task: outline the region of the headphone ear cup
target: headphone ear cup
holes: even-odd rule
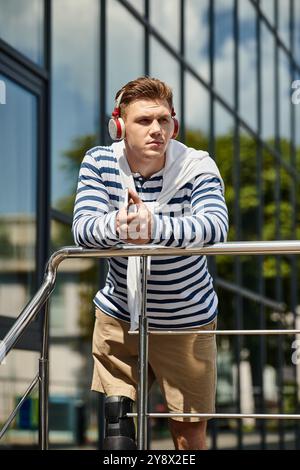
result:
[[[108,126],[109,134],[112,140],[120,140],[124,139],[125,135],[125,125],[124,120],[120,117],[116,118],[110,118]]]
[[[179,129],[179,123],[177,119],[173,117],[174,128],[172,137],[170,138],[175,139],[176,139],[177,135],[178,137]]]

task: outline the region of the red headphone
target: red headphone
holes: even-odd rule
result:
[[[174,109],[172,106],[172,110],[171,115],[173,120],[174,126],[174,128],[173,133],[171,138],[175,140],[179,133],[179,123],[177,119],[175,118],[176,114]]]
[[[114,111],[113,109],[111,120],[109,120],[108,129],[110,136],[112,140],[120,140],[124,139],[125,135],[125,123],[121,116],[121,111],[120,106],[122,98],[124,91],[118,97],[115,103]],[[173,120],[174,126],[173,134],[171,138],[174,139],[176,138],[179,132],[179,121],[175,118],[176,114],[173,107],[172,108],[171,115]]]

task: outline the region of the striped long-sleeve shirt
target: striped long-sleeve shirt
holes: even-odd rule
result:
[[[147,314],[150,327],[173,329],[195,327],[209,323],[216,317],[218,301],[208,269],[206,256],[153,257],[151,261],[151,270],[147,280]],[[80,169],[72,229],[76,245],[90,248],[107,248],[123,243],[116,231],[116,217],[123,200],[123,192],[117,159],[114,155],[112,147],[98,147],[87,151]],[[155,236],[150,243],[173,247],[189,247],[197,237],[197,241],[200,237],[205,245],[225,241],[228,229],[228,215],[220,179],[210,174],[202,173],[181,187],[168,203],[163,214],[154,214]],[[109,266],[105,287],[97,292],[94,299],[95,305],[107,314],[130,323],[127,301],[127,256],[109,259]],[[162,189],[163,169],[146,179],[137,173],[133,173],[136,191],[141,199],[145,202],[155,201]]]

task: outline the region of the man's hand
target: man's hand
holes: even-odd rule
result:
[[[128,208],[122,207],[119,211],[116,220],[116,229],[120,239],[128,243],[137,244],[148,244],[151,238],[151,230],[153,222],[153,217],[151,212],[140,198],[136,192],[130,189],[128,192],[129,197]],[[138,212],[132,213],[128,213],[129,207],[135,203]]]

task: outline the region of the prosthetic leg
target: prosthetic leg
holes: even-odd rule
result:
[[[124,396],[111,396],[106,398],[105,405],[106,430],[103,448],[105,450],[133,450],[137,449],[135,441],[135,428],[133,418],[126,417],[126,414],[132,411],[133,400]]]

